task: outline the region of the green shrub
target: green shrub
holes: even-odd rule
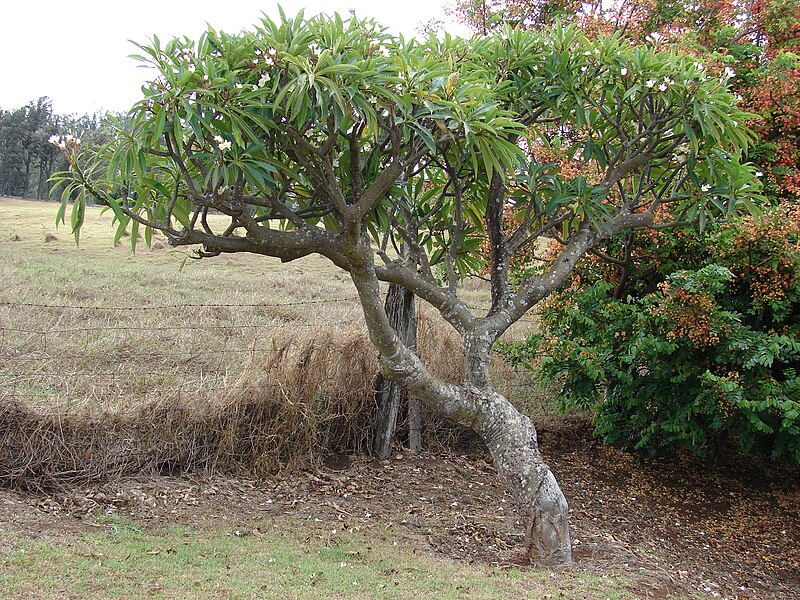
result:
[[[637,254],[651,257],[647,270],[640,268],[627,280],[626,295],[620,299],[620,282],[606,266],[586,264],[583,278],[600,273],[600,281],[586,287],[575,283],[549,302],[542,313],[541,331],[524,342],[501,348],[506,357],[535,371],[537,377],[559,382],[562,404],[594,409],[596,433],[609,443],[651,452],[680,445],[701,453],[719,449],[734,439],[745,452],[764,453],[774,459],[800,462],[800,296],[797,210],[777,209],[759,220],[747,218],[696,241],[699,251],[691,255],[712,263],[663,274],[675,264],[674,248],[686,249],[686,234],[659,236],[656,244],[651,237],[637,246]]]

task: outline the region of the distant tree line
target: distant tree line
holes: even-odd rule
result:
[[[53,136],[72,134],[91,144],[102,143],[110,138],[110,130],[104,123],[105,114],[61,115],[53,113],[51,100],[47,97],[41,97],[20,108],[8,110],[0,108],[0,195],[45,199],[50,198],[50,186],[48,180],[52,174],[67,168],[66,159],[49,140]]]

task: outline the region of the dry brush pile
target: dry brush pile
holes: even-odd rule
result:
[[[363,328],[345,330],[322,327],[274,335],[269,352],[252,351],[238,379],[219,395],[201,398],[188,396],[156,398],[123,407],[105,407],[85,403],[66,408],[36,406],[16,398],[0,398],[0,484],[29,489],[46,489],[61,485],[133,474],[156,474],[201,471],[264,474],[287,468],[312,466],[331,453],[367,453],[371,445],[375,404],[374,389],[378,367],[377,356]],[[419,351],[435,373],[453,382],[461,379],[461,350],[459,338],[431,317],[420,316]],[[443,447],[470,439],[468,433],[423,412],[427,445]]]

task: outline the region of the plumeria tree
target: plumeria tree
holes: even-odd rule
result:
[[[536,369],[537,374],[560,382],[562,401],[594,409],[596,431],[608,441],[651,452],[682,445],[701,453],[728,449],[733,440],[744,450],[764,453],[775,459],[798,461],[797,332],[797,201],[800,196],[800,55],[800,5],[790,0],[760,0],[745,3],[705,0],[689,3],[672,0],[632,0],[603,3],[601,7],[584,4],[570,16],[590,36],[615,31],[633,44],[675,49],[693,57],[710,74],[725,78],[743,106],[757,117],[750,121],[757,137],[748,152],[763,183],[763,213],[700,232],[692,228],[670,231],[629,233],[621,240],[609,240],[579,265],[570,286],[551,298],[544,312],[539,336],[507,350],[514,359]],[[535,28],[541,21],[541,6],[524,0],[506,0],[491,3],[490,24],[513,18]],[[558,156],[564,167],[580,172],[585,166]],[[530,267],[528,256],[513,266]],[[700,191],[712,192],[712,183],[704,183]],[[481,23],[472,17],[471,26],[480,31]]]
[[[567,280],[578,260],[605,240],[635,228],[658,228],[732,213],[757,191],[752,170],[738,159],[749,138],[726,83],[682,56],[633,47],[616,36],[588,39],[569,26],[536,33],[507,29],[473,40],[432,37],[422,42],[389,36],[373,21],[322,16],[308,19],[301,14],[295,18],[265,19],[252,31],[233,35],[208,30],[196,43],[185,38],[143,45],[141,58],[157,72],[110,145],[89,151],[64,144],[72,169],[63,175],[62,219],[72,197],[72,230],[80,232],[84,199],[91,195],[108,203],[118,224],[117,237],[128,228],[162,231],[174,246],[194,246],[197,258],[246,251],[289,261],[312,254],[321,255],[349,274],[358,293],[371,340],[380,352],[382,372],[441,414],[476,431],[487,445],[499,474],[517,500],[531,558],[548,565],[572,560],[567,501],[539,452],[534,424],[495,389],[489,371],[489,352],[502,333]],[[380,282],[397,283],[437,309],[463,340],[464,380],[458,385],[437,380],[392,329],[381,299]],[[543,236],[561,239],[564,247],[537,272],[513,281],[508,272],[513,257],[535,246]],[[460,297],[460,280],[485,268],[491,273],[491,308],[479,314]],[[548,158],[555,151],[588,166],[576,175]],[[482,264],[480,247],[488,239],[488,265]],[[218,228],[212,214],[225,215],[227,223]]]

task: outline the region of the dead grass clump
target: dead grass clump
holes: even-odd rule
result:
[[[374,390],[378,369],[377,353],[363,329],[320,328],[297,334],[287,333],[274,339],[266,355],[253,351],[238,381],[219,397],[191,397],[179,393],[121,408],[101,408],[89,403],[77,403],[67,410],[38,408],[14,398],[0,398],[0,485],[43,491],[64,485],[136,474],[141,475],[211,471],[259,476],[285,469],[313,466],[331,454],[369,453],[372,443],[375,402]],[[463,365],[460,339],[445,324],[423,315],[419,325],[419,350],[435,375],[453,383],[460,381]],[[476,439],[469,430],[447,423],[427,409],[423,409],[423,434],[428,448],[463,447]]]
[[[58,241],[58,237],[51,233],[47,233],[44,239],[44,243],[49,243],[53,242]]]
[[[203,410],[198,411],[181,404],[173,405],[150,403],[131,411],[89,411],[84,408],[62,413],[49,413],[38,410],[20,401],[3,399],[0,408],[0,485],[38,491],[57,488],[63,485],[93,481],[133,474],[155,475],[167,472],[195,469],[210,462],[213,446],[206,444],[207,432]],[[196,432],[203,432],[200,440]]]
[[[425,305],[418,303],[417,324],[417,352],[424,364],[427,365],[432,375],[448,383],[457,384],[463,382],[463,347],[461,339],[457,332],[436,313]]]
[[[83,404],[68,411],[47,412],[15,399],[0,398],[0,485],[24,489],[45,490],[65,485],[135,474],[148,475],[206,471],[263,475],[287,468],[313,466],[332,452],[366,453],[371,445],[371,425],[375,409],[373,388],[377,367],[377,355],[364,332],[320,330],[303,338],[285,336],[275,340],[265,359],[253,354],[238,382],[220,399],[167,398],[141,403],[129,409],[99,410]]]
[[[371,445],[371,426],[375,411],[374,386],[377,369],[377,354],[363,330],[317,329],[303,335],[284,335],[273,340],[272,348],[266,357],[252,356],[239,380],[228,395],[226,412],[236,413],[243,410],[259,410],[260,418],[252,420],[244,415],[234,419],[241,429],[228,428],[225,453],[235,456],[252,454],[258,463],[258,470],[274,470],[285,465],[303,465],[316,462],[328,454],[342,452],[366,453]]]

